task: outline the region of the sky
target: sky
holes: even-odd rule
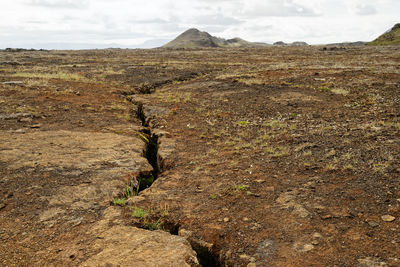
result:
[[[289,42],[304,41],[310,44],[323,44],[350,41],[371,41],[400,21],[400,0],[242,0],[70,0],[0,0],[0,50],[8,47],[56,49],[80,49],[118,47],[123,48],[149,48],[161,46],[189,28],[197,28],[202,31],[206,31],[215,36],[226,38],[240,37],[248,41],[272,43],[279,41]]]

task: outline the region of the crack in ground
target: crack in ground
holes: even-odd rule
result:
[[[129,95],[138,94],[145,95],[155,93],[156,89],[165,85],[172,84],[176,82],[183,82],[191,80],[196,78],[201,75],[203,75],[203,73],[199,72],[192,72],[188,74],[181,77],[178,77],[174,79],[168,79],[161,81],[160,81],[153,83],[144,83],[140,85],[135,87],[132,91],[126,91],[122,92],[122,95],[125,96]]]
[[[150,129],[142,129],[140,136],[142,137],[142,140],[146,143],[146,147],[143,156],[147,159],[149,163],[152,167],[152,173],[150,176],[146,175],[139,175],[138,180],[138,192],[140,192],[147,188],[151,186],[158,177],[161,172],[159,167],[158,160],[158,135],[152,133]]]
[[[150,126],[150,119],[145,115],[143,103],[138,102],[125,95],[126,99],[136,106],[136,117],[140,120],[143,127],[146,127],[140,131],[139,136],[146,144],[146,148],[143,155],[146,158],[153,169],[151,176],[147,173],[142,173],[136,178],[137,182],[136,187],[136,194],[150,187],[163,171],[160,167],[159,159],[164,160],[159,157],[159,136],[153,132]],[[197,239],[187,238],[193,249],[196,251],[200,266],[209,267],[220,267],[221,265],[218,259],[218,253],[214,252],[208,247],[201,244],[205,243]],[[168,220],[163,225],[164,229],[169,231],[173,235],[178,235],[180,225]],[[145,228],[142,224],[141,228]]]

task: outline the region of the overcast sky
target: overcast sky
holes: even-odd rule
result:
[[[147,48],[160,46],[172,39],[185,30],[194,27],[219,37],[227,38],[240,37],[249,41],[273,43],[281,40],[286,42],[305,41],[311,44],[317,44],[350,41],[371,41],[400,21],[400,0],[242,0],[0,0],[0,48],[13,47],[57,49],[99,48],[112,47],[138,47]]]

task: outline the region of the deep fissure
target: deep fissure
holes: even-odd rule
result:
[[[148,122],[144,112],[142,103],[137,103],[136,116],[141,122],[142,126],[147,127],[141,130],[139,135],[146,145],[143,155],[148,161],[152,167],[152,171],[151,175],[147,174],[140,174],[138,178],[137,177],[138,183],[138,192],[142,191],[147,188],[151,186],[153,182],[157,179],[160,173],[160,170],[158,162],[158,135],[153,133],[148,125]]]
[[[129,95],[136,94],[146,95],[154,93],[157,89],[157,88],[161,87],[165,85],[172,84],[175,82],[182,82],[190,80],[205,74],[202,72],[190,72],[183,76],[170,79],[167,79],[163,80],[153,83],[143,83],[138,86],[134,87],[132,91],[128,91],[122,92],[122,95],[125,96]]]
[[[136,114],[137,118],[141,121],[142,126],[147,127],[148,127],[148,122],[145,120],[147,120],[145,114],[144,115],[143,105],[142,103],[138,103],[137,105],[137,109]]]
[[[141,103],[137,103],[130,98],[130,102],[136,105],[136,117],[140,120],[143,127],[146,127],[140,131],[140,136],[142,140],[146,143],[146,147],[144,152],[144,156],[152,167],[152,173],[150,174],[141,173],[137,179],[137,190],[136,194],[150,187],[158,177],[161,172],[159,165],[158,158],[158,148],[159,136],[151,132],[151,127],[149,127],[149,123],[148,119],[145,114],[144,109],[144,105]],[[196,251],[198,260],[201,266],[206,267],[220,267],[221,265],[218,259],[218,254],[213,252],[207,247],[200,244],[196,242],[190,242],[190,239],[189,242],[194,250]],[[164,229],[168,231],[173,235],[178,235],[180,225],[170,221],[166,221],[164,227]]]
[[[150,178],[148,174],[143,174],[139,175],[138,179],[139,187],[139,192],[151,186],[154,181],[158,178],[160,171],[160,169],[158,165],[158,136],[152,133],[150,129],[145,129],[141,131],[144,137],[145,137],[143,141],[146,143],[146,147],[144,152],[144,156],[152,167],[152,172],[150,176]]]
[[[221,265],[218,260],[218,257],[211,251],[206,247],[199,244],[193,244],[191,243],[192,248],[196,251],[199,262],[202,267],[220,267]]]

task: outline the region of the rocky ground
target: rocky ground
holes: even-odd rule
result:
[[[398,47],[328,47],[267,47],[242,49],[167,50],[30,51],[0,53],[0,260],[3,266],[53,265],[58,266],[130,266],[195,266],[199,263],[206,266],[400,266],[400,137],[400,107],[398,93],[400,86],[400,51]]]

